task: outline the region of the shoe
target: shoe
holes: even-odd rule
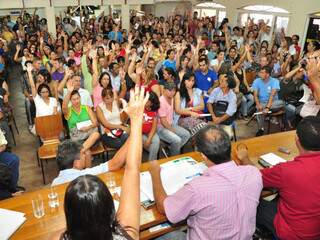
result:
[[[264,135],[264,130],[263,129],[259,129],[256,134],[256,137]]]

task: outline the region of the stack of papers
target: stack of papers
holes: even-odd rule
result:
[[[164,189],[168,195],[172,194],[176,192],[180,189],[187,183],[196,177],[201,175],[207,168],[204,163],[199,163],[193,159],[189,157],[185,157],[170,161],[161,165],[161,177]],[[144,196],[144,199],[141,198],[141,203],[143,200],[147,200],[154,201],[151,176],[149,172],[148,171],[140,173],[140,185],[141,195]]]
[[[0,238],[1,240],[5,239],[9,239],[12,234],[24,223],[26,219],[24,215],[26,215],[23,213],[14,211],[0,208]]]
[[[277,164],[281,163],[286,162],[286,160],[280,157],[273,153],[270,153],[260,156],[261,159],[265,161],[265,162],[271,166],[277,165]]]

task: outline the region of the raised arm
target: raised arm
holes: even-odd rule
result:
[[[34,98],[37,94],[37,92],[35,84],[33,79],[32,72],[33,69],[32,64],[29,64],[27,67],[27,71],[29,83],[31,88],[32,95]]]
[[[92,66],[93,70],[92,81],[92,89],[93,89],[99,84],[98,79],[99,78],[98,63],[97,53],[95,51],[95,53],[92,59]]]
[[[19,53],[21,49],[21,45],[18,43],[16,46],[16,51],[14,57],[14,61],[17,62],[21,62],[21,59],[23,58],[19,57]]]
[[[71,71],[72,72],[68,67],[65,72],[64,78],[63,79],[59,84],[57,90],[58,93],[63,94],[63,90],[67,82],[67,81],[71,75]]]
[[[70,79],[70,81],[68,81],[67,86],[67,93],[66,95],[63,99],[62,108],[63,113],[66,119],[70,118],[69,117],[69,109],[68,107],[71,96],[71,94],[74,89],[73,83]]]
[[[144,107],[149,98],[149,92],[144,97],[144,88],[135,87],[135,90],[130,92],[130,100],[127,106],[123,102],[125,112],[129,115],[131,122],[131,126],[132,126],[130,134],[128,148],[126,164],[122,181],[120,202],[119,209],[117,213],[117,219],[119,223],[133,239],[139,239],[140,215],[140,168],[142,153],[142,126]]]

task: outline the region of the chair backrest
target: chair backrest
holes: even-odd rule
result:
[[[35,127],[37,135],[44,141],[59,139],[59,136],[63,130],[63,127],[62,118],[61,114],[55,114],[57,115],[53,115],[38,117],[35,118]]]
[[[246,79],[249,86],[251,86],[254,80],[256,79],[257,75],[255,71],[252,71],[244,73],[246,74]]]

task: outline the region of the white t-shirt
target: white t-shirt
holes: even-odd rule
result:
[[[86,89],[80,88],[78,91],[80,95],[81,99],[81,105],[86,105],[90,107],[93,107],[93,104],[92,99],[90,94]],[[63,90],[63,98],[67,95],[68,91],[65,87]],[[69,106],[71,106],[71,102],[69,102]]]
[[[41,97],[37,94],[34,99],[34,101],[36,108],[36,117],[46,116],[53,115],[54,113],[54,108],[57,107],[57,101],[55,98],[51,97],[49,97],[49,104],[45,103],[45,102],[42,97]]]
[[[62,170],[59,173],[58,177],[57,177],[53,180],[52,185],[53,186],[65,183],[66,182],[70,182],[80,176],[86,175],[87,174],[96,175],[107,172],[109,171],[108,164],[108,162],[107,162],[91,168],[87,168],[82,170],[74,169],[74,168]]]

